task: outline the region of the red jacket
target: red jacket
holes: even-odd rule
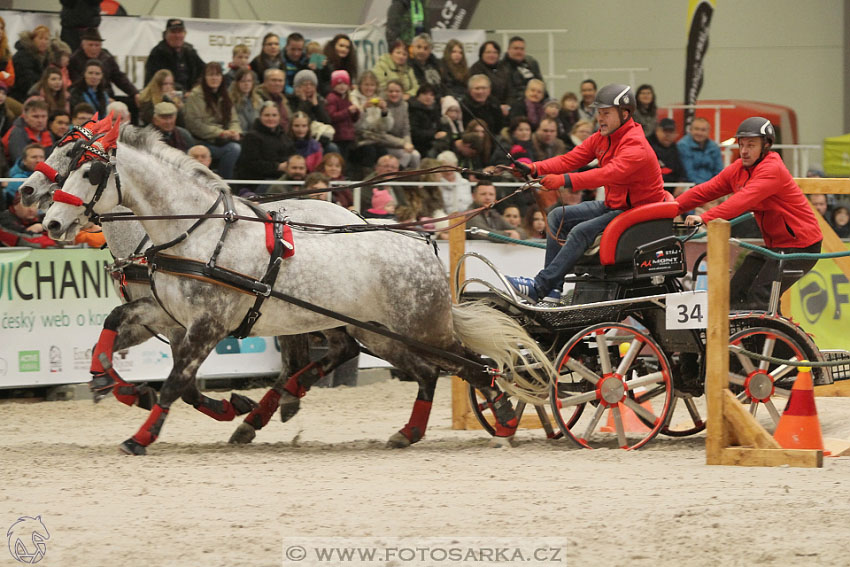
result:
[[[701,215],[704,222],[720,218],[729,220],[752,210],[768,248],[805,248],[822,240],[822,233],[813,212],[800,188],[796,184],[778,154],[770,151],[764,158],[753,167],[745,169],[740,158],[710,180],[687,190],[677,198],[680,213],[690,210],[697,206],[732,193],[731,197],[721,204],[713,207]]]
[[[326,110],[331,119],[331,123],[335,130],[333,141],[355,141],[355,129],[354,124],[359,117],[359,110],[353,114],[348,109],[353,105],[348,97],[343,97],[333,91],[326,96]]]
[[[568,174],[574,191],[605,186],[605,205],[611,209],[623,210],[640,205],[664,201],[667,194],[663,187],[662,173],[656,155],[649,144],[640,125],[630,119],[610,135],[605,137],[596,132],[575,148],[566,154],[535,163],[539,175],[565,173],[578,169],[597,158],[600,167],[586,171]]]

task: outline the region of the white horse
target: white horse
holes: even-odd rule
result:
[[[196,389],[183,395],[183,400],[217,419],[228,419],[249,412],[245,420],[232,435],[230,442],[247,443],[254,439],[257,429],[264,427],[279,406],[282,421],[287,421],[298,412],[301,397],[320,378],[357,354],[359,348],[355,341],[340,328],[323,332],[328,342],[328,351],[319,361],[309,361],[308,335],[278,336],[282,366],[280,376],[258,405],[237,394],[233,394],[230,400],[211,400]],[[119,310],[110,318],[99,342],[100,349],[93,358],[92,369],[96,401],[111,391],[120,402],[150,410],[156,402],[157,394],[152,387],[124,382],[111,367],[112,352],[129,348],[143,342],[156,334],[164,335],[171,341],[178,341],[186,330],[166,314],[156,302],[147,301],[137,304],[136,315]],[[95,134],[88,130],[75,129],[71,131],[20,188],[25,205],[37,204],[42,208],[48,208],[53,193],[67,176],[82,148],[75,145],[75,141],[90,143]],[[332,225],[361,224],[365,222],[358,216],[343,208],[326,202],[313,200],[289,200],[284,203],[263,204],[264,209],[281,213],[296,222]],[[144,251],[151,243],[141,223],[134,221],[104,223],[103,231],[109,250],[116,259],[124,259]],[[116,279],[119,295],[125,302],[152,297],[147,270],[132,264],[120,270]],[[225,185],[221,179],[199,163],[186,170],[201,181]],[[117,191],[115,176],[107,180],[107,190]],[[131,212],[119,205],[111,213]]]
[[[518,376],[517,366],[527,364],[523,351],[538,364],[544,378],[533,368],[530,372],[544,388],[555,371],[545,354],[515,321],[491,308],[479,304],[451,305],[447,279],[430,243],[410,234],[381,230],[350,232],[300,230],[294,227],[296,254],[284,261],[272,287],[276,298],[286,294],[305,303],[299,306],[290,301],[268,301],[252,335],[295,334],[339,327],[338,316],[348,317],[346,330],[371,350],[420,382],[420,391],[409,423],[390,439],[392,444],[402,446],[418,441],[424,433],[430,411],[430,402],[440,368],[460,375],[480,389],[493,407],[498,422],[497,436],[510,438],[516,429],[516,417],[504,393],[492,386],[493,377],[479,361],[478,355],[486,356],[506,375]],[[151,258],[155,268],[152,279],[162,309],[187,329],[183,340],[172,346],[175,354],[173,368],[162,388],[160,400],[139,432],[122,444],[123,451],[140,455],[157,437],[172,403],[192,386],[197,369],[217,342],[237,326],[256,299],[233,286],[233,278],[247,277],[256,283],[265,276],[270,259],[264,245],[267,231],[263,223],[247,221],[255,213],[239,199],[231,205],[241,219],[230,223],[227,238],[223,236],[227,219],[145,219],[141,221],[155,246],[168,253]],[[76,167],[55,199],[43,222],[53,238],[68,238],[79,225],[80,209],[101,214],[123,204],[139,216],[223,214],[230,206],[223,204],[220,190],[186,173],[192,159],[158,141],[155,135],[127,126],[118,141],[117,124]],[[230,286],[188,273],[172,263],[176,259],[226,266]],[[116,170],[124,191],[104,190],[104,182]],[[353,321],[368,322],[374,325],[367,331]],[[320,315],[305,304],[330,310]],[[104,153],[114,149],[114,164]],[[159,264],[170,264],[166,270],[155,269]],[[404,345],[397,338],[415,342]],[[118,308],[132,309],[133,303]]]

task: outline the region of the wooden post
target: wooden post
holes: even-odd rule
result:
[[[452,429],[459,430],[467,429],[467,416],[471,411],[467,399],[465,382],[459,376],[453,376],[451,380],[452,384],[451,390],[452,404]],[[454,276],[455,270],[461,257],[465,252],[465,223],[461,223],[449,231],[449,274],[452,299],[456,304],[458,299]],[[458,279],[462,282],[465,278],[465,271],[462,266]]]
[[[722,450],[729,444],[724,425],[723,414],[723,392],[728,386],[729,352],[729,253],[728,242],[731,232],[731,226],[728,221],[718,219],[709,222],[707,227],[708,297],[706,364],[706,395],[707,411],[706,434],[706,464],[710,465],[721,464]]]

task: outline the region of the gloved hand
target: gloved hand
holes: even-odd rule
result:
[[[544,176],[541,183],[547,190],[556,190],[562,188],[571,188],[571,182],[568,174],[549,174]]]
[[[512,175],[518,179],[523,181],[536,175],[536,168],[534,168],[533,164],[529,166],[522,162],[514,161],[511,170]]]

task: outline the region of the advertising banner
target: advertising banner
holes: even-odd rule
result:
[[[847,332],[850,327],[850,284],[847,277],[837,266],[833,260],[820,260],[813,269],[797,282],[792,289],[792,318],[811,334],[820,349],[843,349],[850,350],[850,337]]]
[[[690,105],[696,105],[703,83],[704,61],[709,43],[709,33],[711,20],[715,9],[715,0],[690,0],[688,12],[688,33],[686,57],[685,82],[685,92],[684,103]],[[694,109],[685,109],[685,130],[689,127],[694,115]]]

